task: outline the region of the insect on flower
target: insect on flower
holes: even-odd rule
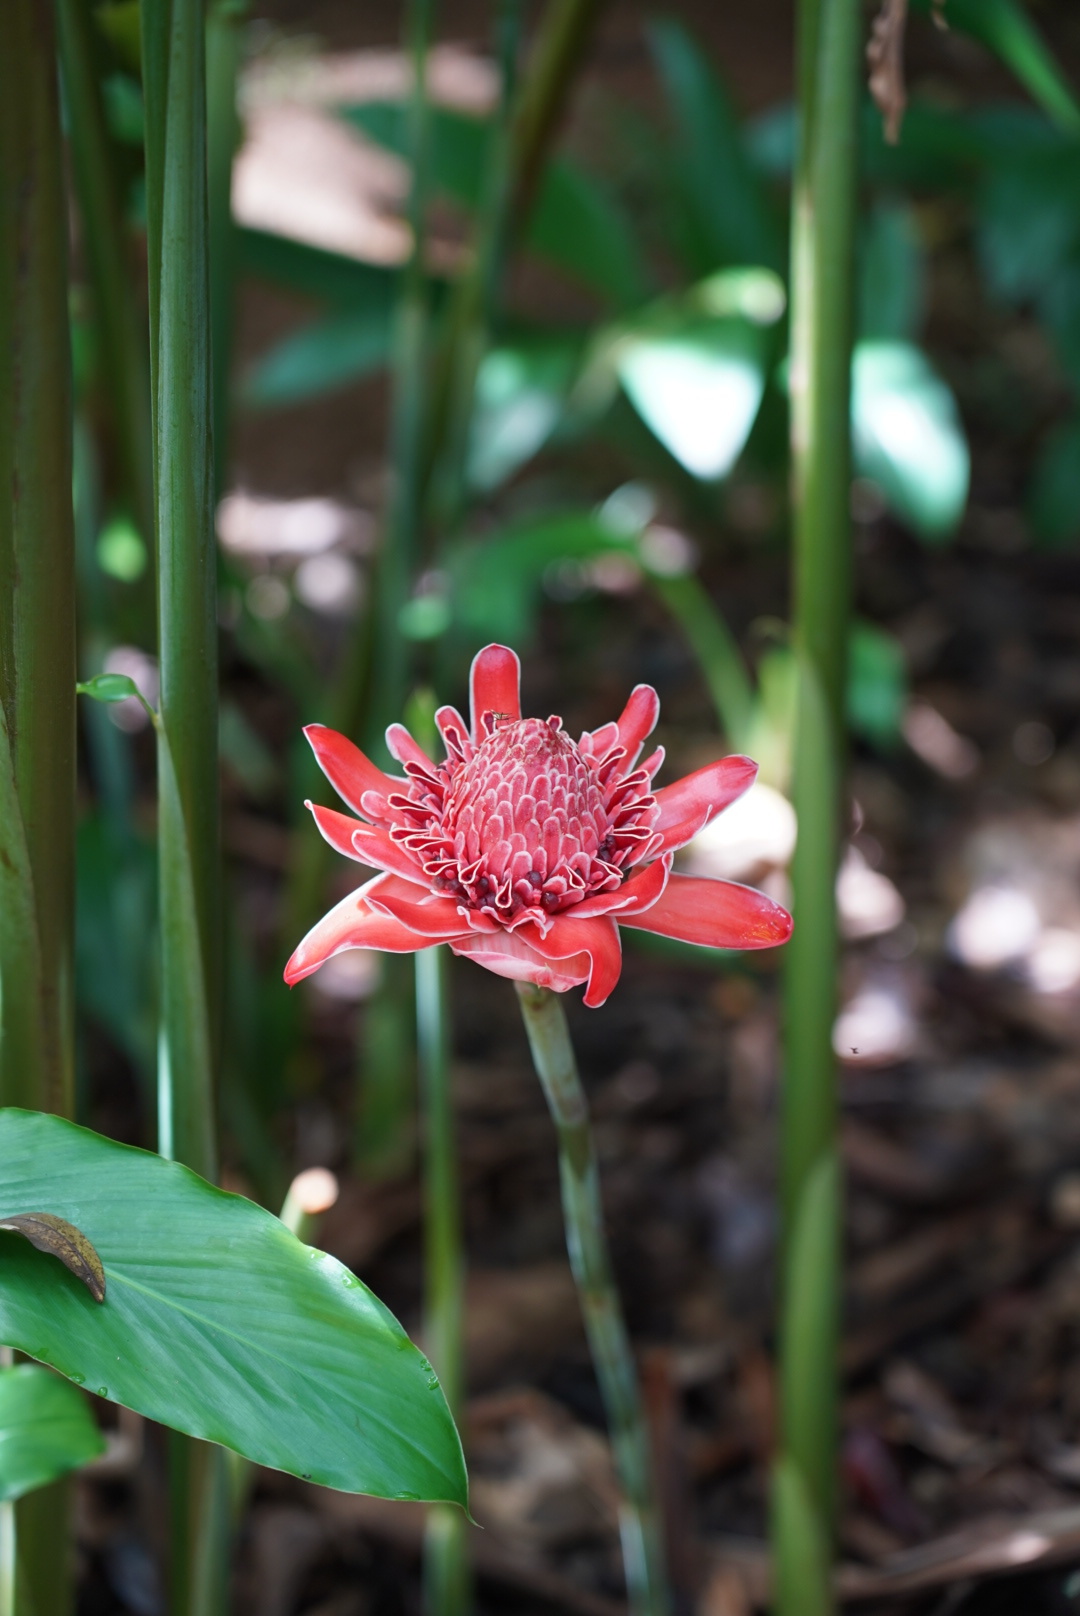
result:
[[[284,978],[293,985],[342,950],[358,947],[407,953],[442,943],[502,976],[562,991],[586,982],[585,1005],[602,1005],[618,981],[621,968],[620,925],[698,944],[743,950],[785,943],[793,926],[788,912],[764,895],[739,884],[672,873],[673,854],[753,783],[757,766],[745,756],[729,756],[655,792],[651,783],[663,760],[663,748],[637,762],[658,717],[659,697],[647,684],[635,687],[620,718],[572,741],[557,718],[521,718],[517,654],[494,644],[477,654],[471,669],[471,726],[450,706],[435,714],[447,758],[434,763],[399,723],[387,730],[387,744],[405,778],[388,777],[343,735],[317,724],[304,730],[323,772],[359,819],[309,803],[322,835],[339,853],[382,872],[342,900],[314,926],[289,959]]]

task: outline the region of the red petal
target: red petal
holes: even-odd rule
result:
[[[448,943],[453,953],[472,959],[496,975],[515,980],[527,981],[561,992],[578,985],[588,978],[590,967],[589,957],[583,953],[556,961],[547,960],[525,941],[520,931],[510,932],[500,929],[490,934],[475,933]]]
[[[361,801],[365,791],[374,791],[384,796],[399,789],[407,783],[389,776],[375,766],[362,751],[343,735],[323,725],[313,724],[305,727],[304,732],[324,773],[340,796],[355,813],[362,813]]]
[[[357,824],[353,832],[354,857],[377,868],[391,872],[425,889],[429,888],[429,882],[413,855],[391,838],[384,828]]]
[[[624,768],[625,772],[630,772],[639,756],[644,740],[654,730],[659,714],[660,706],[657,692],[649,685],[638,685],[634,689],[618,721],[619,741],[626,748],[627,758]]]
[[[384,877],[377,878],[351,893],[320,919],[308,933],[291,956],[284,973],[286,983],[291,986],[312,973],[330,957],[348,949],[360,947],[393,952],[413,952],[430,945],[429,940],[418,936],[399,921],[370,908],[364,898]]]
[[[623,912],[638,913],[655,903],[665,888],[671,866],[671,855],[649,864],[640,866],[617,890],[586,899],[565,912],[570,918],[584,919],[618,911],[617,918],[621,918]]]
[[[369,896],[368,902],[406,925],[418,935],[435,940],[445,940],[468,932],[468,923],[459,912],[456,901],[445,897],[419,898],[417,886],[390,874]]]
[[[746,756],[733,755],[709,765],[658,791],[655,798],[662,812],[655,828],[662,836],[661,850],[672,852],[682,847],[720,812],[746,791],[756,778],[758,765]]]
[[[515,651],[493,643],[480,651],[473,660],[470,677],[472,739],[475,745],[480,745],[486,737],[481,724],[485,713],[493,713],[515,720],[520,719],[520,663]]]
[[[584,1002],[587,1007],[597,1007],[603,1004],[617,983],[621,972],[621,946],[618,929],[613,918],[605,916],[577,920],[572,912],[556,915],[546,937],[540,938],[538,931],[529,935],[529,942],[535,950],[550,959],[559,960],[582,953],[588,955],[591,964]]]
[[[404,726],[395,722],[386,729],[386,742],[391,755],[403,765],[412,761],[430,773],[434,771],[435,765]]]
[[[774,946],[787,942],[792,930],[792,917],[779,905],[757,890],[730,882],[673,874],[659,900],[644,913],[632,917],[619,915],[620,923],[691,943],[727,949],[755,949]]]
[[[361,822],[337,811],[308,802],[304,805],[309,808],[324,839],[339,853],[346,857],[373,867],[378,867],[373,859],[364,858],[357,850],[353,841],[353,833],[358,830],[365,830],[370,828]]]

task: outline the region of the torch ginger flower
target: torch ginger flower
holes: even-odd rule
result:
[[[745,756],[727,757],[655,792],[651,783],[664,758],[662,747],[638,764],[640,752],[658,717],[659,699],[651,686],[637,685],[619,719],[572,741],[557,718],[521,718],[518,657],[511,649],[491,644],[475,656],[471,672],[471,726],[450,706],[435,714],[447,759],[435,764],[399,723],[387,730],[387,745],[406,777],[388,777],[343,735],[318,724],[304,730],[321,768],[358,819],[309,803],[321,834],[342,855],[382,872],[342,900],[313,927],[289,959],[284,978],[292,986],[333,956],[352,947],[407,953],[444,943],[498,975],[561,991],[586,982],[585,1005],[600,1006],[612,992],[621,972],[620,926],[630,926],[691,943],[742,950],[785,943],[793,925],[787,912],[765,895],[739,884],[672,873],[673,854],[753,783],[757,766]]]

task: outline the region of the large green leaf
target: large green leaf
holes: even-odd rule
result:
[[[769,196],[751,162],[730,100],[714,69],[683,25],[672,17],[655,21],[650,28],[650,42],[664,88],[675,133],[675,161],[669,171],[689,213],[688,247],[695,250],[692,272],[700,275],[722,264],[764,264],[778,270],[785,264],[782,234]]]
[[[960,520],[966,503],[970,469],[968,447],[952,393],[917,347],[902,342],[863,342],[855,348],[852,378],[852,418],[854,457],[859,474],[878,483],[892,509],[926,539],[944,539]]]
[[[272,233],[242,227],[237,231],[241,269],[290,291],[352,309],[392,308],[402,274],[397,268],[365,263],[351,257]]]
[[[108,1294],[101,1305],[52,1258],[13,1234],[0,1234],[0,1340],[56,1368],[74,1382],[181,1431],[233,1448],[249,1459],[341,1490],[465,1503],[467,1486],[460,1443],[436,1375],[387,1309],[336,1259],[300,1244],[270,1213],[241,1197],[215,1189],[178,1163],[120,1145],[45,1113],[0,1110],[0,1215],[45,1209],[76,1225],[92,1242],[104,1263]]]
[[[25,1364],[0,1370],[0,1501],[11,1501],[36,1488],[46,1484],[98,1456],[104,1450],[104,1440],[92,1416],[86,1397],[75,1386],[38,1366]]]
[[[620,209],[598,181],[568,157],[555,157],[547,164],[529,217],[526,235],[530,248],[618,305],[629,308],[649,294],[635,240]],[[433,108],[430,149],[436,187],[467,207],[476,208],[483,197],[492,124],[446,108]],[[348,119],[376,141],[403,157],[407,151],[406,111],[400,103],[367,103],[342,110]]]
[[[940,18],[946,25],[968,33],[997,55],[1059,128],[1080,132],[1080,105],[1066,77],[1023,6],[1014,0],[946,0],[940,7]],[[914,0],[919,10],[930,11],[936,0]]]
[[[737,318],[693,325],[681,332],[628,338],[620,349],[616,363],[620,382],[638,413],[681,466],[701,480],[715,480],[727,475],[743,448],[758,413],[765,387],[766,345],[759,329]]]
[[[484,357],[478,372],[469,447],[468,472],[471,486],[486,492],[494,489],[529,460],[544,445],[563,418],[567,394],[581,346],[578,340],[556,337],[520,341],[491,349]]]

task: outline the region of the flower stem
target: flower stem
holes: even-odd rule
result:
[[[833,1024],[837,1000],[838,943],[834,894],[842,813],[845,661],[850,600],[850,391],[853,261],[861,13],[857,0],[799,0],[800,146],[793,189],[791,410],[794,483],[794,647],[798,669],[793,795],[800,829],[792,871],[796,925],[786,958],[784,1091],[781,1124],[781,1164],[783,1221],[779,1454],[775,1472],[773,1523],[777,1610],[781,1616],[826,1616],[833,1608],[831,1581],[836,1498],[840,1187]]]
[[[594,1364],[607,1415],[616,1465],[623,1493],[620,1527],[631,1616],[668,1616],[670,1601],[664,1558],[660,1513],[654,1495],[650,1445],[635,1366],[612,1270],[604,1227],[597,1162],[590,1130],[586,1099],[579,1077],[563,1006],[555,993],[548,989],[518,982],[517,990],[533,1059],[558,1135],[561,1189],[568,1248]]]
[[[417,1050],[423,1127],[425,1211],[425,1347],[440,1380],[452,1414],[459,1416],[463,1397],[463,1289],[464,1267],[461,1202],[450,1085],[450,1018],[447,991],[448,952],[443,946],[420,950],[415,956]],[[462,1510],[444,1504],[428,1511],[424,1557],[424,1606],[429,1616],[463,1616],[471,1604],[471,1580],[467,1541],[468,1523]]]

